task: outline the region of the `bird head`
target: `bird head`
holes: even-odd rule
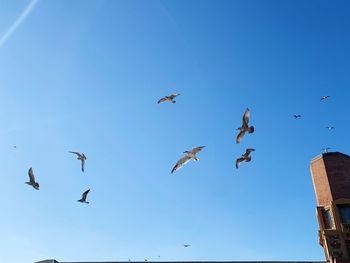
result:
[[[36,183],[32,186],[37,190],[39,190],[39,185],[40,184]]]

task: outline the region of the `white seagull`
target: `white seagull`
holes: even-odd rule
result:
[[[162,98],[158,101],[158,104],[164,102],[168,100],[173,103],[177,102],[173,100],[174,98],[180,95],[181,94],[176,94],[176,93],[174,94],[169,95],[171,96],[166,96]]]
[[[186,155],[178,161],[174,167],[171,172],[172,173],[177,170],[181,168],[181,167],[192,159],[194,159],[196,161],[200,160],[196,157],[196,153],[197,153],[202,150],[205,146],[200,146],[202,147],[195,147],[190,151],[185,151]]]
[[[328,150],[332,148],[329,147],[325,147],[327,148],[322,148],[320,149],[326,153],[328,153]]]
[[[246,132],[248,131],[248,133],[253,133],[254,131],[254,126],[248,126],[250,116],[250,112],[248,108],[247,108],[243,116],[242,122],[242,126],[239,128],[236,129],[240,131],[240,132],[237,137],[236,141],[237,145],[242,139]]]
[[[83,171],[84,173],[84,169],[85,161],[87,159],[85,155],[83,153],[81,154],[77,152],[68,151],[70,152],[68,153],[73,153],[77,155],[77,160],[81,160],[82,173]]]
[[[242,153],[242,156],[236,160],[236,168],[239,168],[240,163],[243,161],[250,162],[252,157],[248,155],[253,151],[255,151],[255,149],[250,148],[249,147],[243,155]]]
[[[80,202],[85,203],[89,204],[90,203],[86,201],[87,195],[89,193],[90,189],[86,190],[83,194],[81,199],[76,201]]]
[[[24,182],[27,184],[33,186],[34,189],[39,190],[39,183],[34,181],[36,180],[35,179],[32,167],[31,166],[28,172],[29,177],[30,181],[28,182]]]
[[[327,126],[325,127],[329,130],[335,129],[335,128],[331,126]]]

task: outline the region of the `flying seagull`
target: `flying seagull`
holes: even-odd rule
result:
[[[76,201],[80,202],[85,203],[89,204],[90,203],[86,201],[87,194],[89,193],[90,189],[86,190],[83,194],[81,199]]]
[[[239,168],[240,163],[243,161],[250,162],[252,157],[248,155],[253,151],[255,151],[255,149],[250,148],[249,147],[243,155],[242,153],[242,156],[236,160],[236,168]]]
[[[188,244],[184,244],[185,249],[186,248],[191,246]]]
[[[81,154],[77,152],[68,151],[70,152],[68,153],[73,153],[77,155],[77,160],[81,160],[82,172],[84,172],[84,170],[85,160],[87,159],[85,155],[83,153]]]
[[[254,131],[254,126],[248,126],[249,121],[250,113],[249,109],[247,108],[243,116],[242,122],[242,126],[239,128],[236,129],[240,131],[240,132],[237,137],[236,141],[237,145],[242,139],[246,132],[248,131],[248,133],[253,133]]]
[[[172,173],[177,170],[181,168],[181,167],[192,159],[194,159],[196,161],[200,160],[196,157],[196,153],[197,153],[202,150],[205,146],[200,146],[202,147],[195,147],[190,151],[185,151],[186,155],[179,160],[174,167],[171,172]]]
[[[325,127],[329,130],[335,129],[335,128],[331,126],[327,126]]]
[[[34,189],[39,190],[39,183],[34,181],[36,180],[35,179],[32,167],[31,166],[28,172],[29,177],[30,181],[28,182],[24,182],[27,184],[33,186]]]
[[[329,147],[325,147],[327,148],[322,148],[320,149],[326,153],[328,153],[328,150],[332,148]]]
[[[177,102],[173,100],[174,98],[180,95],[181,94],[176,94],[176,93],[174,94],[169,95],[171,96],[166,96],[162,98],[158,101],[158,104],[164,102],[168,100],[173,103]]]
[[[294,115],[292,116],[296,119],[302,117],[301,115]]]
[[[327,96],[321,98],[320,101],[322,101],[328,99],[330,96],[327,95]]]

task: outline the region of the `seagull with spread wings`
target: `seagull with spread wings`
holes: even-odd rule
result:
[[[83,171],[84,173],[85,160],[87,159],[85,155],[83,153],[81,154],[77,152],[68,151],[70,152],[68,153],[73,153],[77,155],[77,160],[81,160],[82,173]]]
[[[302,117],[301,115],[294,115],[292,116],[296,119]]]
[[[24,182],[27,184],[33,186],[34,189],[39,190],[39,183],[34,181],[36,180],[35,179],[32,167],[31,166],[28,172],[29,177],[30,181],[28,182]]]
[[[329,97],[328,95],[323,97],[319,100],[322,101],[328,99],[330,96]]]
[[[240,131],[240,132],[237,137],[236,142],[237,143],[239,143],[242,139],[244,136],[246,132],[251,133],[255,132],[254,131],[254,126],[248,126],[250,116],[250,112],[248,108],[247,108],[243,116],[242,122],[242,126],[239,128],[236,129]]]
[[[335,129],[333,126],[327,126],[325,127],[329,130]]]
[[[181,94],[176,94],[176,93],[174,94],[169,95],[171,96],[166,96],[162,98],[158,101],[158,104],[164,102],[168,100],[173,103],[177,102],[173,100],[174,98],[180,95]]]
[[[88,190],[87,190],[82,194],[82,198],[79,200],[76,201],[80,202],[85,203],[89,204],[90,203],[86,201],[87,196],[90,190],[89,188]]]
[[[174,167],[171,172],[172,173],[177,170],[181,168],[181,167],[192,159],[194,159],[196,161],[200,160],[196,157],[196,155],[197,153],[202,150],[205,146],[200,146],[202,147],[195,147],[190,151],[185,151],[186,155],[178,161]]]
[[[252,157],[248,155],[253,151],[255,151],[255,149],[250,148],[249,147],[243,155],[242,153],[242,156],[236,160],[236,168],[239,168],[240,163],[243,161],[250,162]]]
[[[185,249],[186,248],[191,246],[188,244],[184,244]]]

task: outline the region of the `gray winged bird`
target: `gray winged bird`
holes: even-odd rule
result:
[[[243,161],[250,162],[251,160],[251,156],[248,155],[253,151],[255,151],[255,149],[250,148],[249,147],[243,155],[242,153],[242,156],[236,160],[236,168],[239,168],[240,163]]]
[[[90,189],[86,190],[83,194],[81,199],[76,201],[80,202],[85,203],[89,204],[90,203],[86,201],[87,195],[89,193]]]
[[[196,157],[196,153],[197,153],[202,150],[205,146],[200,146],[202,147],[195,147],[190,151],[185,151],[186,155],[179,160],[174,167],[171,172],[172,173],[177,170],[181,168],[181,167],[192,159],[194,159],[196,161],[200,160]]]
[[[164,102],[168,100],[173,103],[177,102],[173,100],[174,98],[180,95],[181,94],[171,94],[170,96],[166,96],[162,98],[158,101],[158,104]]]
[[[39,186],[38,182],[35,182],[35,179],[32,167],[31,166],[28,172],[29,177],[30,181],[28,182],[24,182],[27,184],[33,186],[34,189],[39,190]]]
[[[322,101],[328,99],[330,96],[327,95],[327,96],[321,98],[320,101]]]
[[[325,127],[329,130],[335,129],[335,128],[331,126],[327,126]]]
[[[249,123],[250,113],[249,109],[247,108],[243,116],[242,122],[242,126],[239,128],[236,129],[240,131],[240,132],[237,137],[236,142],[237,143],[239,143],[242,139],[244,136],[246,132],[251,133],[255,132],[254,131],[254,126],[248,126]]]
[[[77,155],[77,160],[81,160],[82,173],[83,171],[84,173],[85,160],[87,159],[85,155],[83,153],[81,154],[77,152],[68,151],[70,152],[68,153],[73,153]]]
[[[188,244],[184,244],[185,249],[186,248],[191,246]]]
[[[302,117],[301,115],[294,115],[292,116],[296,119]]]

